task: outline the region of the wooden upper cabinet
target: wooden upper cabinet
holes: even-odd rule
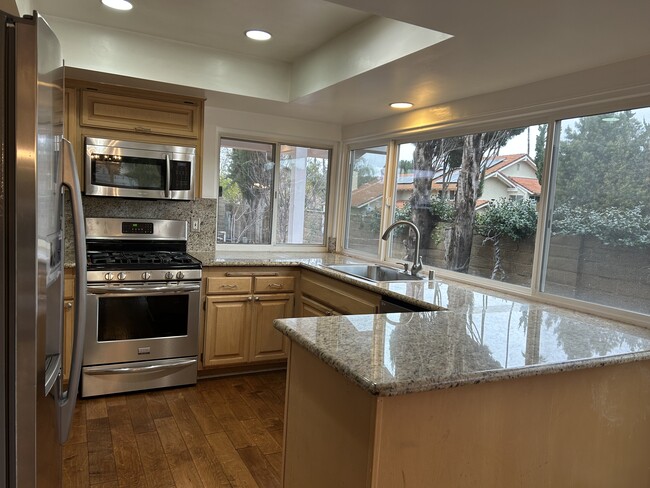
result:
[[[83,89],[81,95],[81,103],[82,107],[80,125],[88,127],[104,128],[123,131],[198,139],[201,134],[202,125],[200,119],[202,112],[198,103],[190,100],[170,102],[139,97],[100,92],[89,89]]]

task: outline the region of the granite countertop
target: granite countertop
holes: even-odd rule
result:
[[[276,328],[370,393],[382,396],[392,396],[464,385],[524,377],[641,360],[650,360],[650,330],[627,325],[555,308],[469,292],[463,297],[457,296],[452,305],[455,311],[438,311],[398,314],[322,317],[276,320]]]
[[[326,265],[359,262],[363,260],[327,253],[263,253],[229,252],[216,256],[192,253],[207,266],[300,266],[360,287],[432,310],[416,313],[318,317],[276,320],[276,328],[373,395],[390,396],[451,387],[641,360],[650,360],[650,330],[534,302],[486,289],[446,280],[373,283],[328,269]]]

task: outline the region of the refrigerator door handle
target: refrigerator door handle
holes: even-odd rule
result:
[[[70,193],[75,249],[75,296],[74,325],[72,357],[69,382],[67,391],[61,391],[58,399],[59,409],[59,438],[62,445],[67,440],[69,433],[76,402],[80,380],[85,332],[86,312],[86,274],[86,239],[80,187],[72,144],[67,139],[62,139],[63,181],[63,186],[67,187]]]

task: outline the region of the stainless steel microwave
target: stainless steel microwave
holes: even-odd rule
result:
[[[85,142],[85,195],[155,199],[192,200],[196,197],[194,188],[196,147],[170,146],[136,142],[86,137]]]

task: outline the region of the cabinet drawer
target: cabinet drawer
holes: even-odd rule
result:
[[[285,276],[275,276],[273,277],[255,277],[254,288],[255,293],[279,292],[294,291],[294,278]]]
[[[378,312],[379,304],[381,299],[379,295],[336,280],[309,272],[304,272],[301,281],[301,290],[303,295],[310,297],[321,304],[321,308],[330,308],[332,313],[345,315],[364,314],[373,314]]]
[[[252,289],[252,277],[207,277],[206,294],[232,294],[251,293]]]
[[[192,104],[173,103],[91,91],[83,91],[81,100],[82,107],[80,125],[162,135],[198,138],[200,125],[197,120],[198,110],[197,106]]]

